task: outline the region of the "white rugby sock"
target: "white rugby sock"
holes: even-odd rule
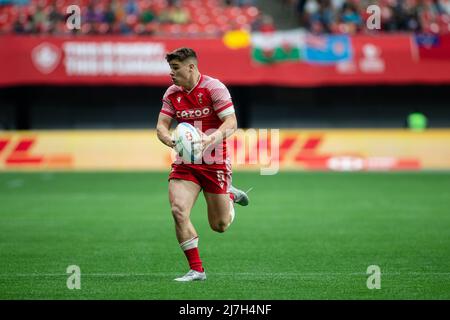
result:
[[[188,240],[181,243],[180,244],[181,249],[184,251],[195,248],[199,247],[198,246],[198,236],[197,236],[193,238]]]

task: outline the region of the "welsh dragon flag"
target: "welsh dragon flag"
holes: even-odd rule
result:
[[[262,63],[272,63],[286,61],[299,61],[302,57],[302,49],[304,48],[305,38],[305,32],[301,30],[296,30],[272,32],[270,33],[259,33],[261,32],[252,33],[252,58],[256,61]]]
[[[352,47],[349,35],[312,35],[300,29],[295,30],[274,32],[272,33],[252,33],[252,58],[256,61],[263,64],[280,63],[280,62],[293,61],[327,65],[352,60]]]

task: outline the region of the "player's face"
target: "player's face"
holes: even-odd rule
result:
[[[169,64],[171,69],[170,76],[172,80],[175,85],[184,86],[189,83],[190,75],[191,77],[192,69],[191,64],[186,61],[182,62],[181,62],[177,60],[172,60]]]

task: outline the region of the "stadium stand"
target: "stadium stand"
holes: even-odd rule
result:
[[[72,33],[93,35],[120,34],[155,35],[167,37],[204,36],[216,37],[229,30],[238,29],[244,29],[249,31],[262,26],[267,29],[267,18],[259,20],[260,10],[254,6],[254,1],[187,0],[182,1],[166,0],[102,0],[98,1],[86,0],[73,1],[65,0],[31,0],[27,2],[21,1],[19,6],[12,2],[0,2],[0,34],[49,34],[60,35]],[[81,7],[82,30],[69,31],[65,26],[65,21],[67,16],[66,7],[72,4],[77,4]]]
[[[439,34],[446,34],[450,32],[450,0],[381,0],[377,1],[363,0],[283,0],[287,6],[293,8],[297,11],[299,24],[304,27],[315,33],[346,33],[375,32],[363,27],[364,21],[366,21],[369,15],[367,11],[368,6],[374,4],[378,5],[381,10],[381,32],[395,32],[402,31],[423,32]]]
[[[0,34],[52,34],[59,35],[71,33],[92,35],[119,34],[156,35],[166,37],[217,37],[230,30],[241,29],[249,31],[273,31],[278,23],[295,11],[297,15],[298,25],[316,34],[331,33],[344,33],[349,34],[373,32],[390,32],[407,31],[440,34],[450,33],[450,0],[362,0],[278,0],[274,2],[250,0],[81,0],[74,1],[63,0],[0,0]],[[70,31],[65,28],[65,21],[67,17],[66,8],[72,4],[80,5],[81,10],[82,26],[81,30]],[[362,26],[370,14],[366,9],[371,4],[377,4],[381,10],[381,31],[372,31]],[[275,16],[264,14],[262,8],[273,8],[276,2],[282,3],[284,11]]]

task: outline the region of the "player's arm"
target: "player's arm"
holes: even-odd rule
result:
[[[237,119],[235,113],[233,113],[223,117],[221,126],[215,131],[212,134],[203,136],[203,145],[206,147],[211,144],[218,144],[233,134],[237,129]]]
[[[162,113],[160,113],[158,119],[157,125],[156,128],[158,139],[163,143],[171,148],[175,146],[175,142],[172,140],[170,132],[170,127],[173,120],[173,118]]]

